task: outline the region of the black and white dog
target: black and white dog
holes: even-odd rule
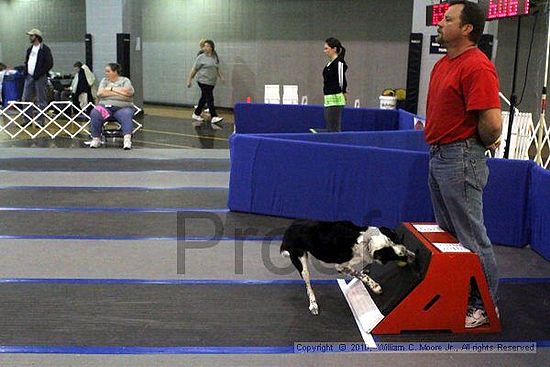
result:
[[[303,220],[296,220],[286,229],[280,249],[281,254],[285,257],[289,257],[301,275],[305,282],[309,303],[309,309],[313,315],[317,315],[319,310],[315,296],[310,283],[310,276],[307,264],[308,252],[322,262],[335,264],[335,269],[339,272],[359,279],[377,294],[383,293],[380,285],[365,273],[364,268],[374,262],[384,263],[394,260],[401,266],[414,262],[415,254],[402,245],[397,243],[397,235],[392,230],[382,227],[359,227],[348,221],[330,222]],[[352,267],[362,264],[361,270],[357,270]]]

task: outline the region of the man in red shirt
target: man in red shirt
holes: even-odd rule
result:
[[[502,128],[498,78],[494,65],[477,47],[484,28],[485,16],[477,4],[465,1],[452,1],[444,17],[438,25],[438,42],[447,48],[448,53],[435,64],[431,75],[427,103],[427,119],[425,131],[426,140],[431,146],[430,155],[429,184],[436,221],[440,227],[455,235],[462,245],[479,255],[495,305],[497,298],[498,274],[492,245],[487,235],[483,220],[482,194],[488,178],[485,151],[498,146]],[[465,323],[466,328],[478,327],[489,322],[476,285],[472,285]]]

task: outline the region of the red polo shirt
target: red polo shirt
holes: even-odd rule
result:
[[[475,47],[464,52],[455,58],[451,59],[446,55],[435,64],[431,74],[427,102],[427,117],[425,131],[426,141],[430,144],[445,144],[472,137],[477,134],[478,116],[478,111],[495,108],[500,108],[498,77],[494,66],[482,51]]]

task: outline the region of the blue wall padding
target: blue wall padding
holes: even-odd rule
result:
[[[550,260],[550,171],[544,169],[538,166],[533,166],[531,173],[531,187],[529,197],[529,208],[531,244],[532,249],[542,255],[545,259]]]
[[[319,105],[286,105],[237,103],[234,108],[236,133],[244,134],[257,133],[306,133],[311,128],[325,128],[324,107]],[[376,131],[413,129],[414,121],[414,115],[402,110],[385,110],[366,108],[344,108],[342,116],[342,131]]]
[[[309,131],[309,128],[322,128],[325,126],[324,117],[324,112],[322,106],[318,106],[310,105],[306,106],[298,105],[284,105],[283,109],[280,105],[260,104],[252,103],[254,104],[237,103],[234,108],[235,125],[236,133],[244,134],[253,133],[279,133],[284,132],[293,133],[301,133]]]
[[[298,141],[238,134],[231,141],[232,167],[231,171],[228,206],[232,210],[279,216],[325,220],[350,220],[358,224],[386,225],[394,227],[403,221],[434,221],[427,183],[428,154],[421,152]]]
[[[487,163],[489,168],[489,179],[484,192],[484,217],[489,237],[493,243],[519,247],[525,246],[529,241],[529,227],[528,204],[530,178],[532,169],[535,164],[531,161],[495,159],[489,159]]]
[[[379,131],[398,130],[399,126],[399,114],[397,110],[385,110],[365,108],[345,108],[342,114],[342,131]]]
[[[421,138],[421,132],[404,131],[400,132],[372,132],[329,134],[290,134],[250,135],[236,134],[231,141],[231,170],[228,205],[231,210],[278,216],[326,220],[350,220],[358,224],[383,225],[393,227],[404,221],[434,221],[427,181],[428,169],[427,147]],[[489,237],[496,244],[521,247],[529,243],[531,239],[530,224],[533,220],[529,212],[535,210],[548,214],[547,205],[540,204],[533,209],[529,207],[530,199],[531,175],[534,165],[531,161],[488,159],[490,172],[489,179],[484,195],[484,215]],[[544,236],[538,236],[538,243],[543,243]],[[538,191],[545,192],[539,187],[550,187],[539,184]],[[397,145],[401,145],[401,149],[395,149]]]
[[[398,112],[399,112],[398,119],[398,129],[401,130],[414,130],[415,128],[414,124],[416,115],[413,114],[407,111],[399,109]]]
[[[382,131],[360,132],[324,133],[319,134],[305,133],[294,133],[254,134],[257,136],[290,140],[294,140],[329,143],[347,145],[366,146],[426,152],[430,149],[427,145],[422,131],[406,130],[408,131]]]

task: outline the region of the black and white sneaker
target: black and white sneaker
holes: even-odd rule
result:
[[[223,129],[223,125],[222,127],[221,122],[223,119],[223,117],[216,116],[211,119],[211,125],[212,129],[217,130],[219,130]]]

